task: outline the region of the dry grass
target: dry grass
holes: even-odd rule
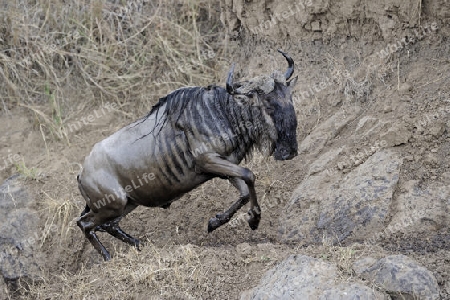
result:
[[[132,0],[128,1],[110,0],[75,1],[52,0],[0,1],[0,114],[8,114],[9,110],[19,107],[26,110],[34,121],[35,128],[41,132],[50,159],[49,143],[71,145],[73,137],[68,127],[107,102],[117,104],[114,114],[133,120],[148,111],[158,98],[179,87],[193,85],[206,85],[220,82],[219,72],[228,68],[225,58],[227,51],[221,43],[224,39],[219,20],[219,10],[206,0],[174,0],[164,1]],[[147,288],[157,295],[176,295],[180,299],[195,299],[187,289],[194,283],[200,284],[204,274],[199,273],[199,259],[194,248],[186,246],[167,249],[157,248],[150,245],[145,255],[138,256],[132,249],[108,264],[100,265],[104,277],[98,278],[98,268],[80,268],[75,274],[65,269],[57,274],[42,274],[41,281],[20,290],[26,299],[133,299],[148,294]],[[79,238],[79,229],[73,226],[73,219],[81,210],[78,191],[74,191],[73,182],[63,176],[37,192],[40,198],[38,206],[44,229],[40,246],[58,260],[58,253],[73,253],[72,240]],[[23,163],[15,166],[26,178],[37,179],[37,169]],[[129,295],[129,284],[146,288],[141,295]],[[102,289],[99,297],[93,296],[92,291]],[[57,228],[58,232],[50,232],[50,228]],[[61,262],[67,266],[72,262]]]
[[[15,164],[15,167],[17,171],[23,178],[27,179],[38,180],[38,178],[40,174],[39,170],[33,167],[29,168],[26,164],[24,160],[22,159],[23,160]]]
[[[118,253],[118,257],[107,263],[103,263],[93,268],[86,268],[82,266],[76,274],[65,270],[57,274],[48,274],[40,284],[32,285],[27,296],[33,299],[153,299],[164,299],[169,297],[179,299],[196,299],[191,288],[197,286],[201,286],[206,279],[207,267],[202,265],[200,258],[199,250],[194,246],[189,245],[183,246],[169,246],[162,248],[158,248],[150,244],[140,253],[133,249],[127,252]]]
[[[250,270],[267,270],[286,257],[292,252],[285,247],[269,245],[265,248],[253,247],[251,252],[237,253],[234,248],[222,249],[202,247],[189,244],[183,245],[155,245],[148,241],[139,253],[133,248],[119,245],[115,256],[111,261],[88,266],[82,265],[74,272],[62,268],[57,272],[44,274],[40,282],[30,285],[27,292],[21,299],[56,299],[60,300],[79,299],[93,300],[102,299],[209,299],[236,299],[242,290],[258,283],[260,277]],[[229,289],[230,285],[235,287],[231,292]]]
[[[59,196],[55,195],[55,196],[50,195],[47,191],[40,191],[43,195],[43,199],[41,204],[42,208],[41,213],[43,215],[43,219],[45,219],[45,224],[44,228],[58,228],[58,232],[55,233],[56,239],[60,245],[66,241],[72,234],[71,230],[73,229],[74,225],[73,220],[75,215],[78,215],[80,211],[80,207],[77,207],[76,202],[72,199]],[[43,240],[42,238],[41,242],[41,246],[45,243],[50,232],[44,232]]]
[[[222,67],[220,60],[226,50],[217,45],[223,40],[220,36],[217,11],[208,1],[195,0],[149,1],[144,0],[122,1],[80,1],[45,0],[39,1],[2,1],[0,16],[1,47],[0,56],[0,95],[3,104],[0,109],[5,111],[19,105],[29,109],[45,133],[45,137],[69,142],[66,125],[78,116],[83,107],[99,106],[105,102],[116,102],[125,114],[144,114],[158,98],[175,88],[188,85],[206,85],[218,80],[217,73]]]

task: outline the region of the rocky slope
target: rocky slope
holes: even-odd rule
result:
[[[427,253],[441,258],[440,269],[448,270],[450,254],[450,202],[449,159],[450,91],[449,37],[450,4],[445,1],[379,1],[375,2],[353,1],[296,1],[272,2],[222,1],[222,20],[227,26],[230,36],[240,47],[234,54],[248,60],[249,69],[242,70],[243,75],[268,68],[260,62],[260,54],[267,62],[277,58],[273,48],[280,47],[294,55],[300,80],[294,99],[300,118],[300,136],[299,147],[304,176],[279,219],[279,240],[284,243],[306,246],[322,244],[340,245],[349,247],[362,244],[369,248],[379,246],[411,255]],[[301,267],[291,272],[300,278],[282,284],[278,281],[291,271],[277,269],[266,274],[258,289],[241,299],[276,299],[278,294],[263,292],[272,289],[284,296],[283,288],[310,295],[297,284],[314,277],[313,270],[305,275]],[[411,287],[409,296],[424,299],[439,299],[434,276],[430,274],[428,284],[432,281],[433,288],[423,292]],[[442,271],[446,279],[440,281],[441,299],[449,299],[448,271]],[[311,294],[310,299],[326,299],[326,289],[322,288],[319,294]],[[379,281],[387,282],[395,280],[381,272]],[[394,298],[400,297],[393,292],[386,288],[384,292]],[[363,296],[364,299],[379,299],[379,295]],[[364,279],[363,272],[356,272],[358,278]],[[400,259],[400,268],[407,268]],[[433,270],[441,279],[440,271]],[[324,271],[327,277],[333,271]],[[358,295],[353,289],[349,294]],[[409,276],[406,281],[415,281]]]
[[[407,299],[450,299],[450,33],[450,3],[444,0],[422,1],[385,0],[368,2],[359,0],[327,1],[260,1],[220,0],[213,8],[221,11],[221,19],[228,36],[216,60],[237,63],[235,78],[248,78],[285,67],[285,61],[275,49],[282,48],[294,58],[299,79],[293,97],[298,119],[299,156],[288,162],[276,162],[257,156],[247,164],[257,175],[257,191],[263,214],[259,230],[251,231],[243,220],[246,210],[237,214],[229,224],[211,234],[206,233],[207,220],[236,200],[233,188],[219,180],[214,180],[174,202],[169,210],[139,208],[122,221],[122,228],[147,243],[139,253],[105,234],[100,237],[115,258],[105,265],[72,222],[84,207],[74,179],[81,161],[95,143],[131,121],[118,112],[107,114],[73,133],[70,146],[44,140],[32,117],[18,109],[0,117],[4,133],[0,138],[0,154],[5,166],[0,178],[9,178],[16,163],[13,153],[19,153],[23,163],[21,172],[27,179],[10,178],[0,188],[0,245],[1,271],[6,283],[0,282],[0,299],[292,299]],[[39,174],[31,174],[24,162],[40,170]],[[86,116],[86,111],[79,111],[74,121]],[[228,65],[221,70],[225,79]]]

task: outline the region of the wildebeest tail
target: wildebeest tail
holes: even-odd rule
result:
[[[77,179],[78,185],[80,192],[85,200],[87,199],[87,196],[81,184],[80,175],[77,175]],[[86,204],[85,208],[82,212],[80,216],[82,216],[89,212],[90,211],[90,207]]]

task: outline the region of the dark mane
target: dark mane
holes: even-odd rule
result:
[[[167,103],[165,112],[169,112],[167,110],[175,105],[179,105],[182,101],[181,105],[184,106],[187,104],[186,97],[179,97],[185,92],[189,93],[188,99],[191,99],[196,96],[201,95],[204,89],[203,87],[183,87],[185,88],[180,88],[159,99],[159,101],[154,105],[152,107],[149,113],[144,117],[145,119],[154,113],[158,113],[161,106]]]
[[[163,116],[160,120],[158,124],[148,133],[137,139],[138,140],[143,138],[150,134],[156,133],[153,131],[159,125],[163,125],[169,121],[173,123],[177,121],[189,104],[195,101],[203,99],[204,93],[214,89],[214,97],[220,102],[219,98],[223,99],[229,96],[224,88],[213,85],[206,87],[186,87],[178,89],[159,99],[157,103],[153,105],[149,113],[134,123],[129,126],[133,127],[143,122],[151,116],[151,115],[156,114],[156,119],[160,113]],[[160,109],[165,106],[163,111]],[[161,131],[162,126],[160,128]]]

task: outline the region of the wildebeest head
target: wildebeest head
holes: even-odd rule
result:
[[[286,160],[291,159],[297,155],[298,151],[298,145],[296,137],[297,120],[292,99],[291,90],[297,81],[298,76],[289,81],[294,71],[294,60],[282,51],[278,50],[286,59],[288,63],[288,68],[285,74],[276,71],[269,76],[260,76],[247,82],[233,84],[233,78],[234,64],[229,73],[226,86],[229,94],[236,96],[240,95],[245,97],[252,98],[256,96],[258,99],[257,103],[263,106],[265,111],[271,118],[275,126],[277,136],[273,153],[275,160]]]

